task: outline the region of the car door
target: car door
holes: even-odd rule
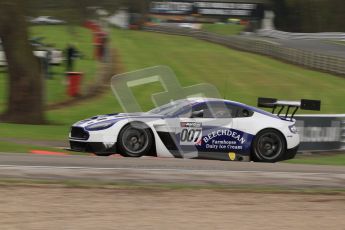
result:
[[[179,126],[176,130],[180,148],[184,157],[199,157],[206,155],[203,153],[224,152],[227,146],[222,142],[217,141],[228,134],[228,131],[232,129],[233,125],[233,121],[232,119],[233,113],[227,105],[226,103],[219,101],[213,102],[204,102],[194,105],[191,110],[179,117]],[[207,158],[212,158],[212,156],[208,156]]]
[[[252,143],[254,139],[255,135],[255,131],[258,124],[260,124],[260,120],[258,120],[253,117],[254,113],[250,108],[247,108],[242,106],[238,106],[236,117],[233,120],[233,129],[236,131],[237,135],[235,139],[236,143],[234,147],[236,152],[245,156],[246,155],[250,155],[252,147]]]

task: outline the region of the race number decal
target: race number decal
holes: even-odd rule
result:
[[[182,145],[194,145],[199,144],[201,143],[202,135],[202,124],[199,122],[181,122],[180,143]]]

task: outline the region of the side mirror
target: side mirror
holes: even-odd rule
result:
[[[191,117],[192,118],[202,118],[204,114],[204,110],[200,110],[198,111],[193,111]]]

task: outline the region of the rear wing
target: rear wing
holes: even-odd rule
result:
[[[299,108],[303,110],[309,110],[320,111],[321,107],[321,102],[320,100],[316,100],[302,99],[299,101],[290,101],[280,100],[273,98],[258,98],[258,107],[267,108],[272,108],[272,114],[275,114],[276,109],[279,109],[277,115],[278,116],[283,118],[292,120]],[[289,113],[292,108],[292,113],[290,116]],[[286,108],[285,113],[283,113],[285,108]]]

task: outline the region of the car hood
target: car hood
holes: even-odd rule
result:
[[[73,126],[86,127],[86,126],[94,124],[111,120],[131,119],[146,119],[158,119],[163,117],[160,115],[148,113],[144,113],[142,112],[140,113],[119,113],[100,115],[94,116],[90,118],[82,120],[74,124]]]

